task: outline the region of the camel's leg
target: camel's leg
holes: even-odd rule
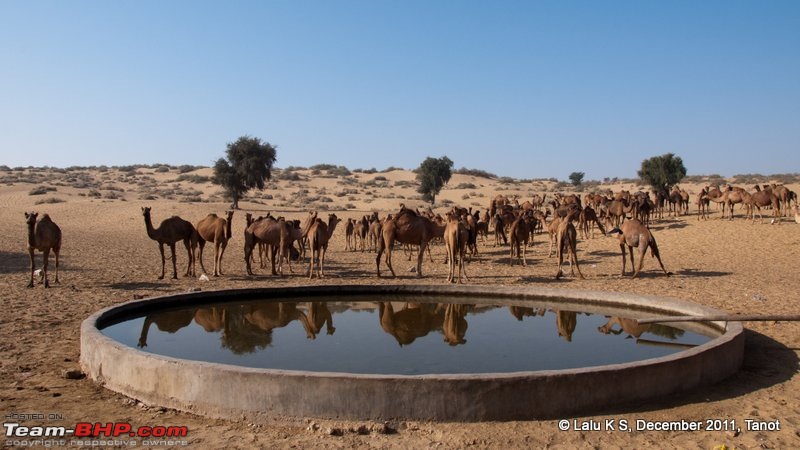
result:
[[[205,245],[206,241],[202,239],[201,238],[198,242],[199,246],[199,260],[201,267],[201,269],[204,274],[208,272],[207,271],[204,266],[203,255]]]
[[[164,244],[160,242],[159,244],[159,248],[161,256],[162,264],[162,270],[161,275],[157,278],[159,279],[163,279],[165,275],[165,261],[164,248]]]
[[[622,255],[622,263],[623,261],[621,276],[625,276],[626,260],[626,246],[624,243],[620,243],[620,247]]]
[[[324,272],[324,261],[327,247],[327,243],[323,245],[320,251],[319,271],[318,275],[320,279],[325,277]],[[363,237],[362,239],[362,245],[363,243]],[[363,248],[362,246],[362,250],[363,252]]]
[[[49,258],[50,248],[46,248],[43,252],[43,264],[44,282],[44,286],[45,288],[49,288],[48,274]]]
[[[34,286],[34,281],[35,261],[35,257],[34,252],[36,251],[32,248],[29,248],[30,264],[30,281],[27,287],[29,288],[33,288]]]
[[[632,273],[632,277],[636,277],[639,273],[635,271],[635,262],[633,248],[632,246],[628,246],[628,249],[630,257],[631,263]],[[641,263],[641,258],[640,261]]]
[[[574,264],[573,265],[574,268],[576,268],[581,279],[585,279],[585,278],[582,273],[579,266],[576,253],[576,243],[573,241],[571,241],[570,251],[572,260]],[[572,273],[574,277],[574,269]]]
[[[183,242],[185,247],[187,251],[188,259],[187,268],[186,272],[184,276],[186,277],[190,276],[194,276],[194,256],[192,252],[190,244],[189,239],[185,239]]]
[[[466,265],[464,262],[463,256],[464,256],[462,251],[461,259],[459,261],[459,268],[460,272],[463,271],[463,276],[465,280],[465,281],[469,281],[466,269]],[[459,277],[459,281],[460,283],[460,279]]]
[[[171,256],[173,268],[173,275],[172,279],[178,279],[177,272],[176,256],[176,252],[175,243],[170,243],[169,245],[171,252]]]
[[[54,249],[55,259],[55,283],[60,283],[58,276],[59,268],[59,261],[60,249]]]
[[[221,242],[221,246],[219,258],[219,275],[224,275],[222,269],[222,259],[227,246],[227,240]]]
[[[416,277],[421,279],[422,275],[422,262],[424,258],[424,252],[426,248],[428,243],[423,240],[420,245],[420,251],[417,258],[417,272]]]
[[[396,273],[393,269],[392,262],[392,251],[393,243],[389,245],[387,245],[385,260],[387,266],[392,274],[393,277],[396,277]]]

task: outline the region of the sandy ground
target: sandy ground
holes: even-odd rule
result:
[[[296,273],[279,279],[262,271],[255,277],[244,276],[243,247],[244,212],[282,214],[290,218],[302,218],[309,207],[325,207],[345,219],[378,210],[382,216],[397,209],[400,201],[415,207],[422,204],[402,181],[414,180],[409,171],[357,175],[342,183],[342,179],[305,176],[298,182],[274,182],[269,190],[251,195],[234,217],[232,241],[225,255],[226,276],[203,282],[189,278],[159,280],[158,245],[146,236],[140,206],[152,206],[154,223],[176,214],[194,223],[209,213],[223,214],[227,204],[214,195],[219,189],[209,184],[174,183],[176,172],[139,171],[136,176],[123,178],[111,170],[85,175],[99,184],[84,186],[49,171],[22,174],[21,178],[38,178],[38,183],[24,183],[5,177],[0,189],[0,295],[5,314],[0,317],[0,408],[5,421],[33,425],[71,426],[78,422],[130,422],[133,426],[186,425],[190,446],[198,448],[350,448],[354,447],[407,448],[644,448],[713,448],[723,444],[730,448],[788,448],[800,445],[800,382],[797,377],[800,327],[797,323],[748,322],[744,367],[736,375],[717,385],[636,405],[611,405],[600,414],[574,418],[584,420],[704,421],[709,419],[734,420],[741,433],[721,431],[677,432],[559,431],[557,420],[490,423],[436,423],[409,421],[390,423],[397,433],[383,435],[372,422],[277,418],[271,423],[255,425],[235,420],[215,420],[147,405],[109,391],[87,379],[66,379],[64,370],[80,368],[79,323],[98,309],[140,297],[183,292],[198,287],[204,290],[248,287],[377,282],[373,253],[345,252],[344,227],[337,228],[329,249],[325,280],[307,280],[296,267]],[[493,248],[491,241],[479,244],[480,256],[468,265],[471,284],[538,285],[673,296],[736,313],[798,314],[800,305],[795,272],[800,249],[800,226],[787,218],[777,225],[753,223],[739,216],[734,221],[718,220],[718,211],[707,221],[697,221],[694,205],[689,216],[665,219],[652,225],[665,265],[675,276],[662,277],[654,260],[648,257],[641,280],[621,279],[619,247],[615,238],[599,236],[579,242],[578,255],[586,280],[553,280],[555,262],[547,257],[546,237],[537,234],[527,267],[508,266],[508,247]],[[29,290],[24,210],[50,214],[64,232],[60,277],[61,283],[46,291],[40,283]],[[546,184],[505,185],[493,180],[458,175],[437,200],[484,208],[496,193],[519,194],[522,201],[549,188]],[[413,264],[396,254],[397,279],[381,278],[380,283],[445,283],[446,265],[426,262],[422,281],[409,272]],[[166,186],[196,190],[203,203],[184,203],[180,194],[157,194],[155,200],[143,200],[145,191]],[[780,431],[747,430],[745,420],[779,421]],[[14,414],[61,414],[64,420],[18,420]],[[41,196],[28,194],[32,187],[54,185],[58,189]],[[328,196],[331,200],[321,202],[293,194],[305,189],[308,196]],[[65,202],[35,205],[36,200],[55,196]],[[178,251],[179,272],[186,266],[186,254]],[[442,245],[433,249],[437,261],[444,257]],[[328,434],[331,427],[345,431],[341,437]],[[372,429],[367,435],[354,431],[362,425]],[[87,195],[93,187],[101,197]],[[700,185],[686,187],[692,194]],[[213,259],[206,254],[207,268]]]

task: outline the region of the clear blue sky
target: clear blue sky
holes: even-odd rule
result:
[[[784,173],[800,171],[800,1],[487,1],[456,0],[280,1],[54,1],[0,0],[0,164],[50,166],[152,163],[211,165],[237,137],[248,133],[278,146],[276,167],[333,163],[353,168],[417,167],[426,156],[447,156],[460,166],[520,178],[556,177],[563,180],[573,171],[584,171],[587,179],[634,177],[643,159],[670,151],[682,157],[690,174]]]

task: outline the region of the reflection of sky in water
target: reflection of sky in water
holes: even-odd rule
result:
[[[261,368],[362,373],[405,374],[506,372],[562,369],[628,362],[661,356],[683,350],[677,346],[645,345],[625,332],[618,334],[602,334],[597,329],[609,320],[603,315],[578,313],[571,343],[557,333],[556,312],[548,310],[543,316],[529,316],[518,322],[506,306],[486,307],[469,311],[463,319],[468,323],[463,345],[449,345],[444,338],[441,315],[435,329],[403,346],[381,327],[378,305],[362,303],[357,310],[347,309],[343,303],[329,303],[336,332],[328,336],[324,324],[314,340],[308,338],[301,321],[295,320],[268,333],[247,322],[238,306],[227,306],[226,319],[230,328],[238,330],[236,343],[223,345],[223,332],[207,332],[194,321],[173,333],[160,331],[156,323],[150,324],[145,351],[173,357]],[[145,319],[137,318],[102,329],[104,334],[131,347],[136,347]],[[708,341],[708,337],[686,331],[679,331],[673,336],[647,331],[640,336],[641,340],[698,345]],[[300,302],[297,309],[307,315],[310,303]],[[402,303],[395,302],[395,314],[402,310]]]

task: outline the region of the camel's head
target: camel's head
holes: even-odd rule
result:
[[[36,220],[38,216],[38,213],[34,212],[29,213],[25,212],[26,223],[30,225],[36,224]]]
[[[329,225],[337,224],[342,221],[334,214],[333,213],[329,214],[329,222],[328,220]]]
[[[142,207],[141,209],[144,217],[150,217],[151,207]]]

